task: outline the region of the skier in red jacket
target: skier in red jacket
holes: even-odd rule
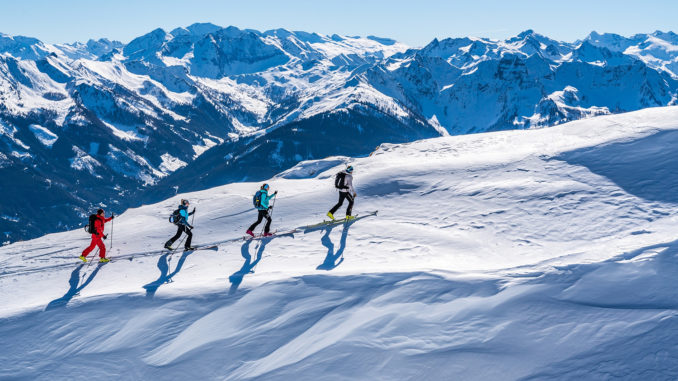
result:
[[[105,218],[104,211],[103,209],[98,209],[95,222],[94,220],[94,232],[91,233],[92,239],[90,245],[83,251],[81,256],[79,257],[83,262],[87,262],[86,258],[91,251],[97,246],[99,247],[99,254],[100,258],[99,262],[104,263],[109,262],[109,259],[105,257],[106,248],[102,240],[107,238],[107,235],[104,234],[104,224],[112,220],[116,216],[112,215],[108,218]]]

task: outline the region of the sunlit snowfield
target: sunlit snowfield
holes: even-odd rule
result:
[[[220,244],[218,249],[163,255],[157,252],[176,229],[166,219],[182,197],[196,206],[194,244],[217,243],[240,237],[256,216],[250,198],[261,184],[239,183],[190,194],[128,211],[115,219],[111,264],[77,265],[77,257],[90,239],[82,229],[0,247],[0,379],[215,379],[372,379],[507,379],[580,378],[675,379],[678,375],[678,327],[675,319],[678,290],[678,106],[584,120],[542,130],[514,131],[432,139],[401,145],[384,145],[371,156],[304,162],[268,181],[280,193],[275,205],[273,229],[287,230],[319,222],[337,199],[331,177],[348,162],[355,166],[356,213],[379,210],[377,217],[367,217],[350,224],[314,229],[261,241],[233,241]]]

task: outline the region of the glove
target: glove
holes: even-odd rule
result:
[[[190,230],[191,228],[191,231],[194,227],[195,226],[189,225],[188,226]]]
[[[357,195],[357,193],[354,192],[353,195],[354,199]]]
[[[107,235],[104,235],[103,238],[105,241],[107,239]]]
[[[277,195],[278,191],[276,190],[274,193],[274,195]]]
[[[115,216],[113,213],[111,216],[111,219],[114,219],[115,217]]]
[[[191,214],[195,213],[196,209],[194,206],[193,212],[192,210]]]

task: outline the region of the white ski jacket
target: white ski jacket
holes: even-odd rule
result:
[[[341,189],[338,191],[343,192],[347,192],[350,194],[355,194],[355,192],[352,181],[353,178],[351,174],[345,171],[343,171],[345,175],[344,180],[344,189]]]

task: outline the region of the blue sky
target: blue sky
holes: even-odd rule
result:
[[[435,38],[471,36],[506,38],[529,28],[558,40],[573,41],[583,38],[592,30],[628,35],[658,30],[678,32],[678,0],[654,0],[636,1],[618,0],[506,1],[484,0],[450,1],[415,0],[345,0],[341,1],[305,0],[269,0],[231,1],[197,0],[190,1],[120,0],[115,1],[87,0],[48,1],[44,0],[3,0],[0,6],[0,31],[7,34],[32,36],[49,43],[83,41],[92,38],[106,37],[126,42],[157,27],[168,30],[198,22],[211,22],[218,25],[264,30],[282,27],[287,29],[332,34],[390,37],[413,46],[423,46]]]

